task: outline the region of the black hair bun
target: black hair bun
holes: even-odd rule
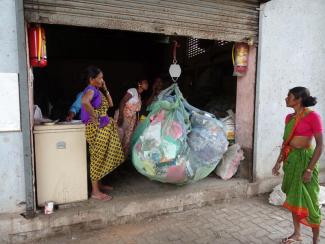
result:
[[[307,96],[309,97],[304,98],[302,102],[302,105],[305,107],[309,107],[313,106],[317,104],[317,98],[312,96]]]

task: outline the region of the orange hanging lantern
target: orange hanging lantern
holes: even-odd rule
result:
[[[46,66],[47,64],[46,45],[45,32],[44,28],[39,25],[35,26],[29,27],[28,31],[29,51],[30,65],[33,67],[39,67],[41,68]]]
[[[235,43],[233,47],[232,56],[234,68],[234,74],[232,75],[241,77],[245,75],[247,71],[248,67],[248,61],[249,49],[249,45],[246,43],[242,42],[240,43]]]

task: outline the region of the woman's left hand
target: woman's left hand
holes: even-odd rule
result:
[[[313,173],[309,171],[305,171],[303,177],[303,182],[306,183],[310,182],[311,180],[312,174]]]

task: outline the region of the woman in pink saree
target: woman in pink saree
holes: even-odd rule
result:
[[[139,112],[141,109],[142,104],[141,99],[141,93],[148,89],[148,81],[145,79],[138,81],[137,88],[132,88],[128,89],[122,100],[121,100],[118,112],[115,114],[115,118],[117,121],[119,128],[119,133],[121,140],[122,145],[125,156],[126,157],[130,154],[130,143],[132,135],[134,131],[139,120]]]

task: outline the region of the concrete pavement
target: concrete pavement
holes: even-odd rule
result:
[[[44,239],[34,243],[41,244],[72,243],[93,244],[97,243],[122,244],[164,244],[168,243],[175,244],[221,244],[225,243],[236,244],[246,243],[253,244],[258,244],[279,243],[282,238],[288,236],[292,231],[292,225],[290,219],[290,213],[282,208],[269,205],[267,195],[262,196],[246,199],[233,199],[223,203],[211,205],[196,209],[189,210],[179,213],[170,214],[142,220],[135,223],[112,226],[106,227],[100,230],[85,232],[77,230],[71,232],[63,236],[56,236],[50,239]],[[311,230],[303,226],[302,230],[304,241],[303,243],[311,243]],[[321,243],[325,243],[325,225],[321,227]]]

